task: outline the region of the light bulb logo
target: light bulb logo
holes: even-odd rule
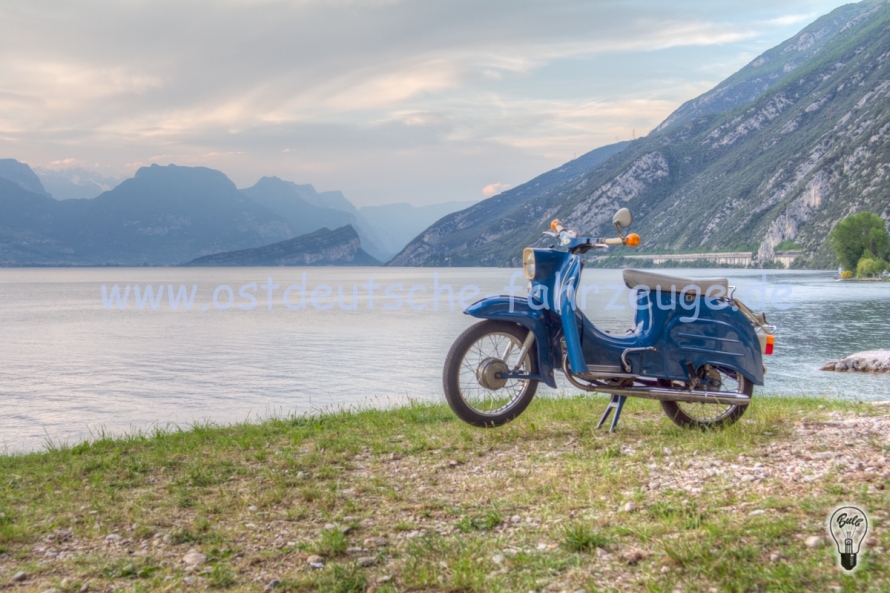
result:
[[[829,519],[828,530],[836,544],[842,567],[847,571],[851,571],[857,566],[857,555],[868,532],[868,520],[864,511],[854,506],[844,506],[835,510]]]

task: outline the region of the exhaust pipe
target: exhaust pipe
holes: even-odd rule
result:
[[[698,403],[747,406],[750,402],[750,397],[746,395],[723,392],[712,392],[701,390],[682,390],[657,387],[636,387],[626,388],[597,386],[593,390],[603,393],[663,401],[671,401],[689,403]]]

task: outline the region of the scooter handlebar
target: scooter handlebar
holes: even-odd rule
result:
[[[621,238],[607,238],[602,241],[605,245],[622,245],[626,242]]]

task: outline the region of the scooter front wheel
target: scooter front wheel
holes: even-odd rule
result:
[[[744,413],[748,406],[710,404],[662,401],[661,405],[666,415],[677,425],[686,428],[708,429],[728,426],[736,422]],[[746,395],[750,398],[753,393],[753,384],[737,371],[709,365],[703,365],[697,372],[699,379],[709,391],[718,391],[742,394]],[[671,386],[668,381],[664,381],[664,386]]]
[[[524,411],[533,398],[539,381],[528,379],[508,379],[500,376],[505,373],[515,373],[524,375],[535,374],[537,370],[536,348],[532,347],[520,360],[521,349],[529,330],[515,323],[485,320],[470,327],[459,336],[452,346],[447,356],[443,372],[443,384],[446,400],[456,415],[469,424],[480,427],[493,427],[502,425],[512,420]]]

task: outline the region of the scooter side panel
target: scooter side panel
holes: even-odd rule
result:
[[[730,309],[712,310],[703,308],[699,318],[685,317],[683,313],[672,314],[666,329],[664,340],[667,372],[671,379],[684,380],[688,374],[685,364],[690,363],[696,368],[704,364],[727,367],[741,373],[756,385],[763,385],[763,363],[759,342],[751,324],[739,314]]]
[[[555,355],[553,346],[550,342],[550,336],[557,335],[559,327],[559,319],[546,309],[536,310],[530,307],[526,299],[503,296],[485,298],[475,303],[464,312],[476,318],[515,322],[534,332],[538,358],[538,370],[543,380],[548,386],[556,388],[554,373],[554,365],[559,363]]]

